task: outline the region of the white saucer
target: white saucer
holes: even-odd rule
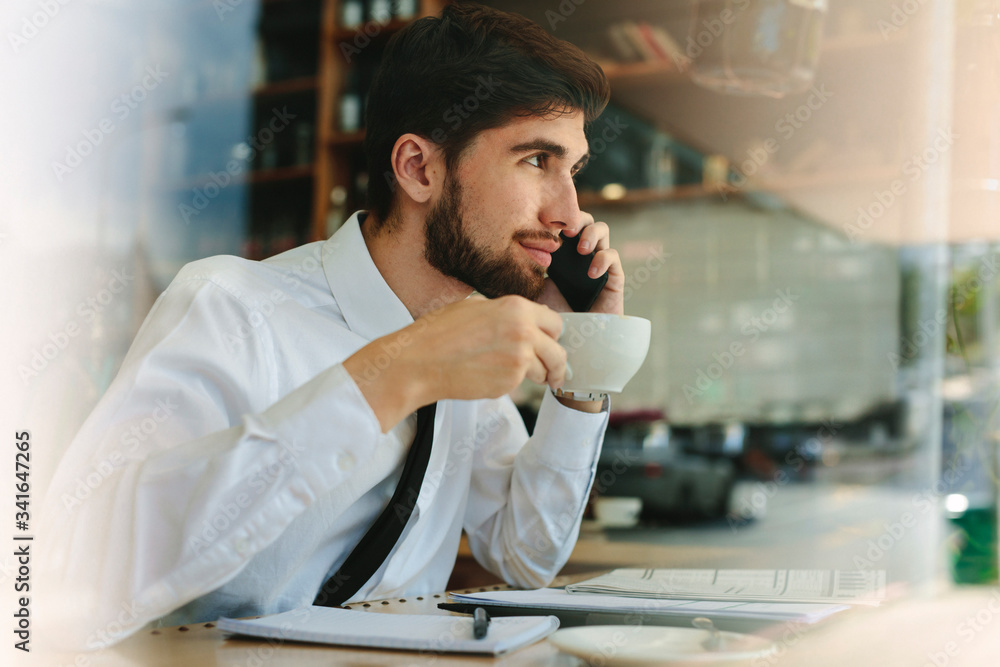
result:
[[[750,660],[771,655],[777,649],[773,642],[758,636],[728,632],[719,632],[724,645],[721,650],[710,651],[702,645],[711,636],[708,631],[694,628],[649,626],[618,625],[614,626],[587,626],[559,630],[547,639],[559,649],[597,665],[609,667],[627,667],[676,662],[703,662],[708,663]]]

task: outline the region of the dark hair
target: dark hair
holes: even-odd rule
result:
[[[365,150],[369,166],[368,206],[382,226],[392,214],[395,179],[391,164],[391,151],[397,139],[408,132],[422,136],[442,147],[449,172],[458,164],[463,151],[479,132],[501,126],[517,116],[539,116],[570,111],[582,111],[588,125],[600,115],[610,97],[610,87],[602,69],[576,46],[556,38],[525,17],[472,4],[446,5],[440,18],[428,17],[416,21],[390,38],[371,87],[367,106]]]

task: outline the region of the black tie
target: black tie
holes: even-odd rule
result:
[[[408,453],[401,476],[392,498],[338,570],[324,583],[314,601],[314,605],[332,607],[340,606],[360,589],[374,574],[386,559],[399,539],[415,505],[426,470],[432,447],[436,403],[421,407],[417,412],[417,423],[414,441]]]

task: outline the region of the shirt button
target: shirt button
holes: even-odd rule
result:
[[[337,456],[336,464],[339,470],[343,471],[347,471],[354,467],[355,463],[355,457],[349,453],[342,453]]]
[[[241,556],[245,556],[247,552],[248,548],[248,542],[244,539],[237,539],[234,545],[237,554]]]

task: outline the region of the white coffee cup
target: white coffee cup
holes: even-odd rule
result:
[[[595,313],[561,313],[564,328],[558,342],[567,350],[567,366],[566,379],[562,389],[566,391],[589,393],[620,393],[628,382],[640,368],[647,354],[650,342],[651,324],[649,320],[637,317]]]
[[[636,497],[612,497],[602,496],[595,499],[594,510],[596,520],[599,525],[605,527],[625,528],[634,526],[638,523],[643,504],[641,499]]]

